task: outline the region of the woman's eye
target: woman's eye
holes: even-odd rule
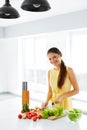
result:
[[[53,59],[56,59],[58,57],[54,56]]]
[[[49,61],[51,61],[51,58],[49,58]]]

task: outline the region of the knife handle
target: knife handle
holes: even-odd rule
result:
[[[54,105],[54,102],[52,102],[52,105]]]

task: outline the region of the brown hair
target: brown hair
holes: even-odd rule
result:
[[[63,61],[64,60],[61,61],[60,72],[58,77],[58,81],[57,84],[59,88],[62,88],[63,85],[66,77],[67,73],[66,67]],[[61,54],[59,55],[62,56],[62,55],[61,51],[57,48],[55,47],[53,47],[49,49],[47,53],[47,55],[52,52],[53,53]]]

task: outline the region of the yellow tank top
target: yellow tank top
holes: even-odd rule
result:
[[[67,74],[67,76],[63,85],[62,88],[58,88],[57,83],[59,72],[59,70],[53,69],[51,69],[50,72],[50,85],[52,89],[52,97],[49,102],[52,102],[60,95],[71,90],[71,83],[69,78]],[[63,98],[61,102],[57,104],[54,105],[54,107],[63,107],[63,109],[68,109],[66,110],[72,109],[72,103],[70,97],[66,97],[68,98]]]

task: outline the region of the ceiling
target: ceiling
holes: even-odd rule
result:
[[[33,21],[49,17],[57,15],[59,15],[72,12],[79,11],[87,9],[87,0],[48,0],[49,4],[50,2],[51,10],[44,12],[33,12],[25,11],[20,8],[21,5],[24,0],[10,0],[10,4],[19,11],[20,15],[20,18],[14,19],[1,19],[0,17],[0,27],[4,27],[9,26],[16,24],[25,23],[23,22]],[[5,0],[0,0],[0,8],[5,2]]]

